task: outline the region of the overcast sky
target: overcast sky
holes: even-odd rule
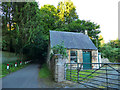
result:
[[[118,3],[120,0],[71,0],[74,4],[76,7],[77,14],[79,15],[79,19],[84,20],[82,19],[87,20],[89,20],[96,23],[100,25],[101,34],[103,37],[106,43],[107,42],[110,40],[116,40],[114,39],[118,38]],[[43,6],[45,4],[50,4],[55,6],[56,8],[58,4],[58,2],[62,1],[64,0],[37,0],[35,1],[39,2],[39,7]]]

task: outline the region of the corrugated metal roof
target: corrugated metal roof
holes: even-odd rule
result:
[[[65,47],[65,48],[72,49],[92,49],[96,50],[97,48],[96,47],[88,36],[89,35],[86,35],[82,33],[69,32],[57,31],[50,31],[50,41],[51,47],[56,46],[56,45],[61,43],[63,40]]]

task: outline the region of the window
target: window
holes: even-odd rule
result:
[[[70,51],[70,62],[73,63],[77,63],[77,51]]]

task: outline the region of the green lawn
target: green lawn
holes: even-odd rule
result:
[[[90,75],[92,72],[94,72],[94,70],[84,70],[79,72],[79,80],[83,80],[83,78],[85,78],[87,75],[90,75],[90,76],[87,77],[87,79],[84,79],[84,80],[87,80],[87,79],[93,78],[94,76],[97,76],[101,74],[98,74],[98,73],[93,73],[92,75]],[[71,73],[71,81],[78,81],[78,73],[77,73],[77,70],[71,70],[71,72],[70,72],[69,68],[68,70],[66,70],[66,78],[67,80],[70,80],[70,73]],[[102,71],[97,71],[97,72],[102,72]],[[85,72],[85,71],[88,71],[88,72]],[[82,74],[85,74],[85,75],[82,75]]]

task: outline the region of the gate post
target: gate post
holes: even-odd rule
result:
[[[55,59],[55,73],[54,77],[55,75],[55,80],[56,82],[60,82],[65,81],[65,70],[64,72],[65,68],[65,64],[67,59],[64,59],[60,56],[62,55],[57,55],[57,59]]]

